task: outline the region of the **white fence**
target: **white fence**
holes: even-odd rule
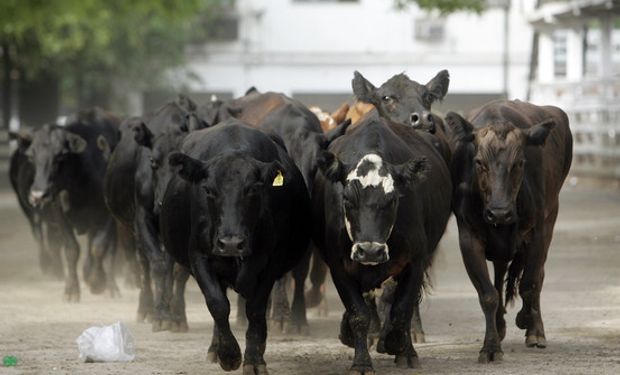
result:
[[[620,79],[604,80],[587,80],[577,83],[534,84],[532,92],[532,102],[539,104],[552,104],[558,106],[567,112],[574,139],[574,155],[572,169],[572,174],[585,176],[620,179]]]

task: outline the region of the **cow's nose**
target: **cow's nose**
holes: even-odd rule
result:
[[[507,224],[512,222],[514,218],[514,214],[512,208],[487,208],[485,211],[484,218],[488,224],[498,225]]]
[[[361,242],[354,245],[354,250],[352,255],[352,259],[363,264],[374,265],[386,262],[390,259],[387,250],[387,245],[383,243],[373,242]]]
[[[421,125],[421,116],[416,112],[415,112],[410,115],[410,120],[411,124],[413,127],[417,127]]]
[[[33,206],[37,206],[41,204],[46,194],[44,191],[38,190],[31,190],[29,196],[29,201]]]
[[[246,240],[241,236],[232,235],[234,236],[225,236],[218,238],[217,243],[218,250],[220,255],[227,256],[237,256],[242,255],[245,251]]]

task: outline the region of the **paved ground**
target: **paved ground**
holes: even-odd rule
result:
[[[620,374],[620,192],[577,187],[562,192],[560,216],[546,269],[542,306],[548,342],[548,349],[529,349],[524,346],[523,332],[513,324],[518,305],[510,308],[507,317],[509,326],[504,344],[505,358],[501,364],[481,365],[476,362],[484,331],[483,317],[474,291],[464,271],[456,243],[456,229],[453,222],[449,227],[434,269],[434,289],[422,306],[422,316],[429,343],[416,345],[422,368],[414,370],[397,370],[388,356],[372,353],[376,371],[383,374]],[[190,332],[185,334],[151,333],[149,325],[134,323],[137,290],[124,288],[120,299],[91,295],[84,290],[81,303],[71,305],[61,302],[63,283],[42,278],[38,269],[33,240],[12,196],[0,193],[0,356],[11,354],[20,358],[17,368],[0,368],[0,374],[224,374],[219,366],[205,362],[212,322],[197,287],[192,281],[187,294]],[[343,374],[349,366],[353,351],[337,342],[337,333],[342,307],[331,284],[329,294],[330,316],[318,318],[314,311],[310,312],[311,335],[307,337],[270,334],[265,358],[272,374]],[[130,364],[87,364],[79,362],[75,338],[91,325],[112,323],[118,320],[125,322],[135,337],[138,358]],[[235,332],[243,347],[243,331]]]

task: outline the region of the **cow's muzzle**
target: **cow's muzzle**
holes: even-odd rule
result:
[[[436,132],[435,122],[432,114],[427,111],[421,112],[423,113],[413,112],[410,116],[410,123],[412,127],[420,130],[424,130],[429,132],[433,134]]]
[[[220,237],[216,240],[216,244],[214,254],[219,256],[230,257],[243,257],[249,255],[249,248],[246,241],[245,237],[237,235],[230,236],[224,236]]]
[[[36,207],[42,206],[44,204],[50,201],[51,197],[51,195],[48,190],[30,190],[30,192],[28,198],[29,203],[33,206]]]
[[[387,244],[375,242],[357,242],[352,247],[351,260],[358,262],[365,265],[377,265],[389,261],[389,253]]]
[[[489,207],[484,210],[484,219],[487,224],[496,225],[503,225],[515,223],[516,217],[514,210],[509,206],[505,207]]]

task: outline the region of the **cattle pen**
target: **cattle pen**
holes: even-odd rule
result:
[[[465,273],[456,242],[457,230],[452,219],[440,247],[433,270],[433,287],[422,303],[421,313],[425,326],[427,344],[414,344],[419,355],[421,368],[412,370],[395,369],[391,357],[370,351],[379,374],[617,374],[620,370],[620,221],[620,193],[616,190],[599,189],[581,184],[575,187],[566,186],[560,196],[561,209],[547,263],[542,305],[546,326],[548,345],[547,349],[525,348],[521,331],[514,326],[514,319],[520,303],[507,307],[507,334],[503,344],[505,356],[502,364],[480,365],[476,360],[484,325],[476,293]],[[1,374],[225,374],[218,364],[207,363],[206,356],[212,320],[205,308],[202,296],[193,282],[188,285],[187,296],[188,333],[152,332],[149,324],[135,322],[135,305],[138,289],[125,287],[120,279],[121,296],[113,299],[84,292],[80,304],[67,304],[61,300],[62,282],[46,279],[38,269],[35,243],[12,195],[4,191],[0,196],[0,296],[0,355],[14,355],[18,359],[17,367],[0,367]],[[273,374],[342,374],[347,367],[354,350],[341,345],[336,335],[343,308],[332,284],[328,283],[328,316],[318,317],[315,309],[309,309],[309,336],[289,335],[270,330],[265,357]],[[130,363],[83,363],[79,361],[75,339],[85,329],[93,325],[110,324],[119,320],[127,324],[135,339],[136,359]],[[243,330],[232,324],[236,337],[243,337]]]

